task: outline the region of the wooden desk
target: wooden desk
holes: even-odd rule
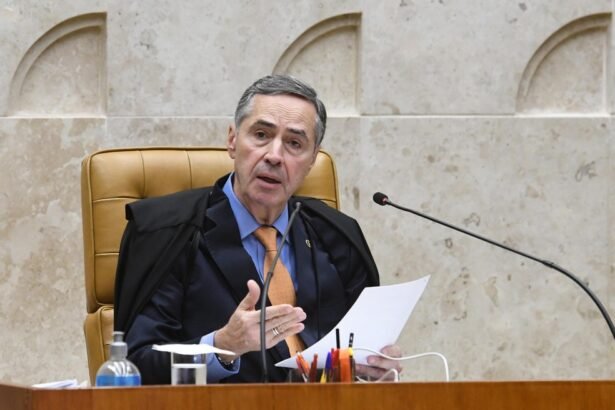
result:
[[[131,388],[110,388],[63,390],[48,390],[12,385],[0,385],[0,410],[104,410],[213,409],[290,409],[294,410],[313,409],[321,410],[346,409],[394,410],[398,409],[443,410],[461,409],[526,410],[602,410],[615,410],[615,381],[521,381],[517,382],[462,382],[440,383],[320,384],[221,385],[201,386],[151,386]]]

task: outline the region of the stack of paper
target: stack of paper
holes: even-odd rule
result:
[[[34,384],[33,387],[37,388],[58,389],[69,388],[82,387],[76,379],[69,379],[65,380],[57,381],[37,384]]]

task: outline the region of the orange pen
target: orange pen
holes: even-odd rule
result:
[[[351,382],[351,371],[350,354],[349,349],[340,349],[340,355],[339,359],[340,367],[340,382]]]
[[[305,359],[301,354],[302,353],[297,353],[297,358],[298,366],[301,371],[305,377],[309,379],[310,369],[309,365]]]

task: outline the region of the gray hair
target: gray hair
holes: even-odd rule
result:
[[[322,101],[318,98],[315,90],[307,84],[289,75],[270,75],[262,78],[253,83],[243,94],[238,103],[235,113],[235,126],[238,130],[241,123],[250,113],[252,108],[253,98],[256,95],[275,95],[286,94],[300,97],[310,102],[314,105],[317,114],[315,127],[316,139],[316,146],[320,145],[324,137],[326,126],[327,115],[325,107]]]

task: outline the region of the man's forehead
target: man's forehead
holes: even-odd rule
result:
[[[258,106],[265,109],[274,108],[290,108],[301,109],[307,111],[311,114],[316,114],[316,110],[313,104],[308,100],[300,96],[292,94],[276,94],[270,95],[260,94],[256,94],[253,99],[252,103],[253,107]]]
[[[242,125],[250,127],[256,126],[275,127],[281,127],[291,130],[301,130],[313,136],[315,135],[316,117],[316,111],[312,103],[300,97],[286,94],[279,95],[256,95],[253,100],[251,112]]]

